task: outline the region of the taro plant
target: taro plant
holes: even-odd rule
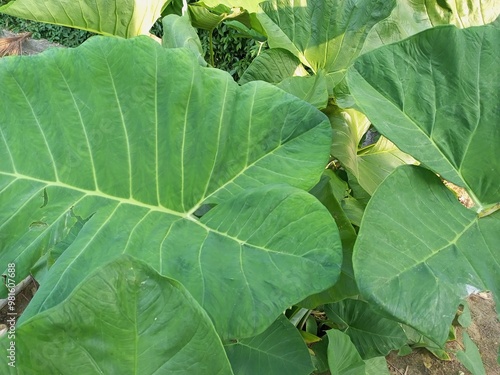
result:
[[[256,1],[211,0],[195,5],[204,16],[220,12],[219,2],[247,17],[235,27],[266,37],[271,49],[259,55],[237,85],[226,72],[204,66],[200,42],[187,17],[166,16],[162,46],[145,36],[128,39],[95,37],[74,50],[50,51],[33,58],[8,58],[0,61],[0,207],[0,267],[18,282],[31,273],[41,284],[25,312],[0,343],[13,357],[0,365],[3,373],[46,374],[50,373],[341,374],[387,374],[384,356],[418,337],[436,352],[444,345],[458,305],[472,289],[489,289],[499,302],[500,168],[497,96],[500,76],[494,63],[500,59],[497,4],[489,2],[325,1]],[[469,359],[475,349],[468,339],[466,353],[458,355],[478,374],[482,368]],[[469,197],[471,203],[464,207],[447,185]],[[367,132],[374,127],[382,136],[374,143],[367,142]],[[121,15],[131,13],[123,1]]]
[[[1,61],[2,99],[2,164],[2,264],[14,263],[18,280],[33,272],[41,287],[18,322],[15,343],[21,371],[39,373],[70,372],[77,368],[86,373],[100,372],[147,373],[191,370],[197,373],[232,373],[223,346],[257,335],[287,330],[285,322],[274,322],[287,307],[334,284],[340,271],[341,251],[337,229],[327,210],[303,189],[310,189],[317,182],[327,160],[331,133],[326,117],[306,103],[270,85],[260,82],[240,88],[226,72],[201,67],[195,55],[186,48],[164,48],[147,37],[124,40],[103,37],[93,38],[75,50],[53,50],[31,59],[5,59]],[[298,333],[289,337],[290,345],[303,354],[291,359],[308,358],[306,346]],[[56,336],[60,337],[46,349],[32,350]],[[301,366],[312,369],[307,360]],[[10,369],[4,362],[2,372]],[[52,328],[55,335],[45,335]]]
[[[496,146],[500,138],[496,124],[499,118],[497,107],[498,73],[493,67],[500,53],[496,42],[499,38],[498,21],[485,26],[465,28],[494,21],[500,11],[498,5],[487,1],[477,4],[461,2],[403,2],[374,6],[373,2],[306,1],[302,6],[298,2],[277,0],[260,4],[264,13],[259,18],[268,32],[270,49],[256,59],[242,78],[241,83],[263,80],[273,83],[318,107],[328,115],[334,132],[331,151],[335,172],[324,177],[330,180],[330,209],[340,228],[343,216],[360,228],[358,238],[353,231],[344,244],[344,275],[354,275],[340,280],[332,289],[305,302],[319,304],[356,296],[353,280],[359,289],[359,295],[370,303],[371,308],[391,319],[414,327],[439,346],[444,344],[458,304],[472,289],[491,289],[498,303],[500,280],[498,246],[500,186],[498,162],[500,155]],[[463,207],[441,181],[452,185],[470,200],[469,209]],[[366,145],[363,141],[372,125],[383,135],[375,144]],[[378,347],[375,343],[362,343],[350,337],[362,357],[368,357],[366,349]],[[345,315],[331,325],[341,329],[351,327]],[[360,303],[356,309],[362,315],[368,307]],[[379,332],[389,333],[388,325]],[[348,174],[339,181],[340,172]],[[375,49],[391,42],[395,44]]]

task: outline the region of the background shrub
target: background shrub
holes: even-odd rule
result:
[[[214,57],[215,67],[227,71],[237,80],[238,80],[250,64],[253,59],[257,56],[261,47],[260,43],[254,40],[239,36],[238,31],[222,23],[218,28],[214,30],[212,39],[213,43]],[[205,54],[205,59],[209,62],[209,32],[205,30],[197,30],[200,37]]]
[[[0,28],[8,30],[16,33],[27,32],[31,32],[34,39],[45,39],[53,43],[57,43],[69,47],[76,47],[82,43],[94,34],[83,30],[33,21],[15,17],[0,13]]]
[[[261,44],[253,40],[239,36],[236,30],[223,24],[213,31],[213,43],[215,67],[227,71],[233,76],[235,80],[238,80],[261,48]],[[82,30],[23,19],[0,13],[0,28],[8,30],[16,33],[27,32],[31,32],[34,39],[45,39],[51,42],[60,44],[67,47],[76,47],[95,34]],[[206,60],[209,61],[209,32],[205,30],[198,30],[204,51]],[[161,38],[163,32],[160,20],[151,28],[151,33]]]

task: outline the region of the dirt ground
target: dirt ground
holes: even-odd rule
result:
[[[16,321],[32,299],[38,288],[38,283],[34,279],[30,278],[30,279],[23,289],[16,294],[15,303]],[[2,334],[3,330],[8,327],[7,319],[11,318],[8,314],[9,310],[7,304],[4,305],[4,300],[0,300],[0,337]]]
[[[478,346],[487,375],[500,375],[500,366],[497,361],[498,349],[500,342],[500,322],[498,321],[494,302],[491,294],[488,293],[472,294],[468,299],[472,318],[472,322],[466,330],[473,342]],[[425,349],[418,349],[413,353],[407,356],[399,357],[396,352],[392,352],[387,358],[387,360],[391,375],[468,375],[472,374],[455,357],[454,352],[465,349],[462,342],[462,337],[463,327],[457,327],[456,336],[458,340],[447,343],[447,349],[451,357],[451,361],[443,361],[438,359]]]

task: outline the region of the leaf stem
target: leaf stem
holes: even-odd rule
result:
[[[214,59],[213,42],[213,30],[215,29],[211,29],[209,33],[209,43],[210,61],[210,65],[213,67],[215,67]]]
[[[266,42],[260,42],[259,40],[258,44],[259,42],[259,48],[257,54],[258,57],[261,53],[263,46],[265,43]]]
[[[498,203],[491,206],[485,208],[479,212],[479,218],[484,217],[494,213],[495,212],[499,210],[500,210],[500,203]]]

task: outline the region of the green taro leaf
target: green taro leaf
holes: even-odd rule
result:
[[[269,317],[275,316],[293,301],[298,302],[313,291],[321,291],[334,284],[339,275],[342,258],[340,241],[334,221],[321,204],[309,194],[296,189],[278,185],[243,193],[223,204],[216,207],[201,219],[206,226],[233,239],[232,244],[227,241],[216,240],[214,245],[221,246],[226,242],[225,254],[226,262],[213,263],[210,267],[206,266],[207,271],[200,270],[213,280],[217,287],[234,284],[235,293],[214,293],[207,279],[205,306],[209,312],[215,314],[216,328],[221,332],[241,332],[235,337],[246,337],[245,327],[266,327],[270,325]],[[186,285],[190,282],[191,277],[176,275],[178,279]],[[234,243],[234,239],[245,242],[246,246]],[[226,311],[228,306],[235,306],[233,312]],[[229,250],[233,250],[233,255],[226,254]],[[190,271],[193,267],[187,267],[186,272]],[[179,272],[173,267],[172,273]]]
[[[309,103],[319,109],[323,109],[327,107],[328,99],[328,95],[327,82],[325,76],[321,72],[313,76],[299,77],[291,77],[287,78],[278,84],[277,86],[282,89]]]
[[[326,207],[334,219],[339,230],[343,251],[342,267],[340,276],[336,284],[332,287],[318,294],[312,295],[300,303],[300,305],[313,309],[318,306],[327,303],[339,301],[345,298],[359,294],[356,284],[352,264],[352,254],[357,235],[351,223],[341,207],[340,201],[343,199],[347,191],[347,184],[331,170],[326,170],[323,175],[321,181],[309,192],[319,199],[322,204]]]
[[[325,343],[328,342],[328,359],[330,372],[327,374],[350,375],[389,375],[389,371],[386,362],[385,357],[376,357],[363,361],[348,335],[335,329],[327,330],[328,341],[322,340],[320,343],[321,347],[317,348],[321,350]]]
[[[485,369],[481,359],[480,353],[476,345],[470,338],[464,330],[463,335],[463,342],[465,346],[465,351],[459,351],[455,354],[459,360],[472,374],[477,375],[486,375]]]
[[[66,218],[66,223],[69,221],[70,217],[77,221],[72,225],[67,234],[62,240],[56,243],[52,248],[47,251],[47,265],[49,269],[64,251],[69,247],[76,238],[81,230],[85,224],[91,217],[84,219],[73,214],[72,216],[69,211],[70,216]]]
[[[320,73],[313,76],[310,76],[296,56],[284,49],[277,48],[266,50],[254,59],[239,81],[240,85],[252,81],[261,80],[275,84],[285,91],[290,93],[320,109],[326,108],[328,100],[327,80],[324,74]]]
[[[358,227],[360,226],[366,205],[355,198],[348,196],[342,202],[341,208],[348,219],[352,224]]]
[[[385,357],[377,357],[366,360],[365,361],[365,370],[366,374],[364,375],[390,375],[389,371]]]
[[[262,27],[255,13],[248,13],[248,22],[246,18],[246,13],[244,13],[245,18],[244,16],[234,19],[228,19],[224,21],[225,24],[236,31],[237,31],[237,36],[239,37],[252,39],[256,41],[261,45],[267,40],[264,29]]]
[[[349,86],[357,104],[378,130],[400,148],[443,177],[457,185],[466,188],[477,205],[476,211],[488,210],[500,201],[500,163],[494,162],[500,159],[500,135],[498,103],[498,94],[500,87],[500,70],[496,68],[500,57],[498,45],[500,30],[490,25],[460,30],[454,27],[446,26],[426,31],[399,43],[382,47],[360,57],[349,71],[348,78]],[[384,66],[388,69],[373,69],[374,66]]]
[[[214,7],[210,7],[204,2],[199,2],[188,5],[189,17],[193,26],[199,28],[211,31],[215,29],[219,24],[226,20],[236,19],[249,28],[251,25],[251,21],[248,13],[239,7],[230,8],[221,4]]]
[[[460,315],[459,315],[457,320],[460,325],[465,328],[469,327],[472,322],[471,310],[470,309],[469,305],[468,300],[463,300],[465,301],[462,301],[463,310],[462,310]]]
[[[164,17],[162,21],[164,34],[162,40],[162,45],[167,48],[182,48],[184,47],[189,49],[196,55],[201,66],[208,66],[204,58],[204,54],[201,42],[195,28],[192,26],[188,16],[182,16],[182,17],[172,14],[171,14]]]
[[[52,245],[54,232],[70,211],[82,218],[91,217],[52,267],[21,319],[25,320],[60,303],[95,269],[122,254],[135,256],[163,275],[180,281],[210,316],[223,339],[251,337],[261,333],[289,306],[334,284],[339,274],[342,254],[338,232],[328,211],[312,196],[301,189],[310,189],[319,179],[327,161],[331,132],[326,117],[313,107],[269,84],[258,82],[240,86],[225,72],[200,66],[192,52],[181,48],[166,49],[147,37],[126,39],[95,37],[76,49],[51,51],[32,58],[0,59],[0,207],[0,267],[3,271],[8,263],[15,262],[17,277],[21,280]],[[200,219],[194,215],[210,205],[216,205]],[[39,220],[47,224],[42,228],[31,229],[30,224]]]
[[[311,358],[315,368],[315,370],[311,375],[330,375],[328,361],[328,341],[327,336],[323,336],[323,338],[318,342],[313,343],[309,346],[310,350]]]
[[[251,13],[256,13],[261,12],[259,5],[263,0],[205,0],[201,3],[209,7],[215,7],[219,5],[225,5],[226,7],[233,8],[241,7]]]
[[[365,363],[351,341],[348,335],[335,329],[327,330],[328,342],[328,360],[330,371],[332,375],[365,375]]]
[[[14,16],[37,21],[77,28],[105,35],[114,35],[127,38],[139,35],[149,35],[149,31],[161,14],[162,9],[169,0],[123,0],[119,1],[99,0],[92,1],[84,0],[46,0],[42,1],[32,0],[13,0],[0,7],[0,12]]]
[[[397,169],[380,185],[367,206],[354,250],[353,263],[357,282],[362,295],[387,314],[413,327],[439,345],[443,345],[447,339],[450,325],[454,318],[457,307],[473,288],[491,290],[498,304],[500,293],[500,258],[498,248],[498,229],[500,225],[500,211],[481,218],[475,213],[461,205],[451,191],[447,189],[435,174],[420,167],[404,166]]]
[[[369,304],[361,300],[345,299],[345,300],[325,306],[325,311],[330,321],[336,324],[338,328],[347,334],[363,359],[368,359],[380,356],[385,356],[392,350],[397,350],[405,344],[407,339],[403,330],[397,322],[387,319],[379,315],[371,308]]]
[[[492,22],[497,18],[500,13],[500,3],[496,0],[448,0],[444,1],[434,0],[398,0],[395,8],[388,18],[380,22],[372,28],[366,39],[362,52],[365,53],[382,45],[397,42],[427,29],[440,25],[444,25],[451,24],[461,28],[484,25]]]
[[[412,353],[413,349],[418,348],[424,348],[431,353],[437,358],[443,360],[452,360],[449,354],[442,346],[437,344],[433,341],[427,337],[423,335],[411,327],[403,324],[403,328],[408,339],[407,345],[399,349],[398,355],[403,356]],[[455,333],[455,328],[453,325],[449,327],[449,335],[446,341],[452,341],[456,340]]]
[[[381,136],[376,143],[363,147],[358,150],[357,164],[358,170],[358,183],[362,186],[365,191],[372,194],[380,184],[393,170],[402,165],[411,164],[417,164],[414,158],[398,149],[394,144],[385,137]]]
[[[241,340],[235,343],[226,345],[226,352],[230,361],[233,371],[239,375],[270,374],[276,374],[285,373],[291,375],[309,375],[314,369],[307,347],[298,330],[282,314],[268,329],[259,335],[254,337]]]
[[[225,14],[222,12],[212,12],[210,8],[206,6],[203,2],[188,5],[189,17],[194,27],[202,29],[211,31],[215,29],[219,24],[223,22],[225,18]],[[226,13],[230,13],[229,9],[223,9],[229,11]]]
[[[396,168],[401,165],[416,163],[415,160],[410,156],[400,151],[394,144],[384,137],[380,137],[376,143],[369,145],[365,147],[361,147],[360,143],[363,137],[368,130],[371,124],[369,120],[360,112],[353,109],[342,110],[336,107],[330,106],[326,111],[331,123],[334,134],[331,150],[331,154],[340,161],[343,166],[355,176],[359,184],[367,193],[372,194],[383,180]]]
[[[370,30],[376,23],[389,16],[395,5],[395,0],[363,0],[359,1],[319,0],[274,0],[261,3],[261,7],[278,29],[261,19],[269,37],[269,45],[273,48],[277,47],[286,49],[297,56],[303,64],[308,65],[316,74],[322,69],[327,75],[330,89],[337,85],[344,77],[346,70],[358,55]]]
[[[18,325],[15,332],[16,368],[9,367],[6,360],[0,361],[0,370],[2,374],[177,374],[233,374],[221,342],[207,314],[179,282],[161,276],[147,265],[128,256],[124,256],[97,269],[79,285],[67,299],[60,304]],[[9,348],[10,341],[5,335],[0,342],[3,353]]]
[[[244,84],[252,81],[259,80],[265,81],[270,83],[277,84],[287,78],[294,76],[307,76],[308,74],[296,56],[295,56],[286,50],[278,48],[264,50],[259,56],[255,58],[239,80],[239,84]]]

